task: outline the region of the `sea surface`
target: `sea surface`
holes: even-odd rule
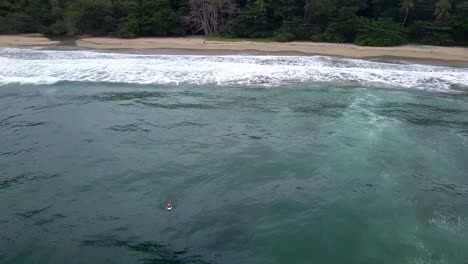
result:
[[[387,63],[316,56],[199,56],[145,55],[79,50],[13,49],[4,47],[0,51],[0,263],[203,263],[400,264],[468,264],[468,68],[421,65],[398,62]],[[164,210],[168,200],[173,200],[174,208],[170,213]]]

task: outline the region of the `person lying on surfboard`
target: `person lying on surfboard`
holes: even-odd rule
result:
[[[171,211],[173,207],[172,201],[170,199],[167,204],[166,209],[167,211]]]

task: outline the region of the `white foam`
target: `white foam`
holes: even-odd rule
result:
[[[468,89],[468,68],[462,68],[409,64],[383,63],[359,60],[334,58],[321,56],[191,56],[123,54],[86,51],[67,51],[3,48],[0,51],[0,83],[18,83],[49,84],[62,81],[112,82],[150,84],[245,85],[261,86],[271,86],[294,83],[318,83],[325,82],[339,84],[353,83],[361,86],[377,87],[411,88],[438,91],[449,91],[451,87]]]

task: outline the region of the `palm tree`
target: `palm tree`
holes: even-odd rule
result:
[[[403,22],[403,26],[404,28],[410,11],[414,8],[414,4],[412,0],[401,0],[400,5],[400,9],[401,13],[405,13],[405,17]]]
[[[49,0],[49,5],[53,8],[55,8],[59,6],[58,0]]]
[[[450,16],[450,12],[452,8],[452,5],[451,0],[439,0],[436,4],[435,15],[438,20],[444,21],[444,22],[448,20]]]
[[[257,0],[256,4],[257,4],[259,11],[263,13],[266,9],[265,0]]]
[[[220,8],[221,10],[224,4],[224,0],[211,0],[211,4],[216,8],[220,10]]]
[[[220,25],[230,18],[234,14],[238,13],[238,7],[234,0],[189,0],[190,11],[189,15],[185,19],[185,24],[195,32],[203,31],[206,35],[217,32]]]
[[[329,18],[335,10],[335,6],[333,4],[330,0],[310,0],[306,2],[305,10],[306,14],[306,18],[310,18],[317,21],[320,20],[325,20]]]

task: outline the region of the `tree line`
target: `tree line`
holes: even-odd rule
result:
[[[230,38],[268,38],[280,41],[302,40],[307,41],[320,41],[375,46],[388,46],[409,43],[468,46],[468,0],[358,0],[0,0],[0,34],[9,34],[39,32],[51,36],[104,35],[125,38],[131,38],[141,36],[167,36],[206,35]]]

